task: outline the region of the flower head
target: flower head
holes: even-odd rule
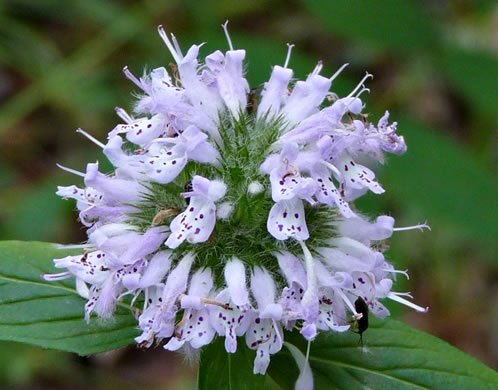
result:
[[[88,228],[88,240],[82,255],[53,260],[64,272],[43,276],[47,281],[75,277],[79,293],[87,300],[85,317],[88,322],[92,313],[105,317],[111,316],[118,300],[127,300],[132,307],[143,296],[138,325],[142,333],[135,340],[145,347],[164,340],[164,349],[175,350],[188,346],[197,350],[217,337],[224,337],[228,354],[237,351],[237,337],[245,336],[247,346],[255,351],[254,374],[265,374],[271,357],[282,348],[286,330],[298,329],[309,342],[320,332],[349,330],[350,318],[359,319],[354,303],[361,296],[373,314],[382,318],[390,314],[380,300],[389,298],[421,311],[426,311],[391,290],[397,271],[385,258],[382,243],[396,231],[393,218],[381,215],[374,222],[358,213],[352,201],[369,191],[379,195],[385,192],[368,166],[369,161],[384,162],[384,152],[401,154],[407,149],[402,136],[396,135],[396,123],[388,124],[388,112],[375,125],[365,120],[361,97],[368,74],[347,97],[331,99],[330,87],[345,65],[331,77],[321,75],[321,62],[304,81],[292,82],[293,72],[289,67],[292,45],[283,66],[274,65],[269,81],[265,82],[257,110],[250,113],[246,110],[249,88],[243,72],[244,50],[234,48],[224,24],[230,50],[224,53],[218,50],[199,60],[200,45],[193,45],[184,55],[175,38],[159,27],[159,33],[176,63],[171,73],[160,67],[137,79],[126,66],[123,72],[141,91],[133,117],[120,107],[117,112],[124,122],[111,130],[105,145],[82,130],[78,130],[101,148],[116,169],[110,176],[100,172],[97,164],[89,163],[84,173],[62,168],[83,177],[84,187],[59,187],[57,195],[76,200],[82,223]]]

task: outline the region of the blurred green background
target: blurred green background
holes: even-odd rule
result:
[[[75,178],[56,169],[55,162],[84,171],[85,163],[99,159],[107,170],[111,168],[95,147],[73,131],[80,126],[102,140],[119,119],[113,113],[116,105],[131,109],[135,87],[122,76],[121,68],[127,64],[135,74],[173,61],[156,32],[158,23],[177,36],[184,50],[192,43],[208,42],[203,48],[204,55],[216,48],[228,49],[220,26],[227,18],[235,47],[247,49],[248,80],[256,88],[269,77],[272,64],[283,64],[289,42],[297,44],[290,63],[298,78],[306,75],[320,58],[325,64],[324,74],[331,74],[345,61],[351,64],[332,87],[340,95],[346,95],[367,70],[375,76],[368,84],[372,94],[364,97],[373,122],[388,108],[408,143],[408,153],[402,157],[389,157],[386,169],[379,167],[379,179],[387,190],[384,196],[367,195],[357,205],[366,214],[391,213],[401,227],[428,220],[433,232],[401,232],[392,237],[389,257],[398,269],[410,269],[411,281],[398,280],[398,291],[412,291],[418,304],[432,308],[426,316],[391,305],[394,316],[444,339],[497,369],[498,361],[497,187],[496,182],[498,102],[498,7],[494,1],[434,0],[366,0],[322,1],[315,0],[235,1],[0,0],[0,238],[75,243],[85,239],[85,232],[77,222],[73,203],[62,201],[55,196],[56,185],[72,184]],[[133,347],[89,358],[85,358],[18,344],[0,343],[0,389],[195,389],[195,366],[183,365],[182,358],[159,349],[143,352]]]

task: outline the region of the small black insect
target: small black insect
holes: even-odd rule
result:
[[[184,192],[189,192],[193,191],[193,187],[192,182],[190,179],[189,181],[187,181],[184,187]],[[185,199],[188,206],[190,203],[190,198]]]
[[[355,308],[356,312],[362,314],[362,318],[355,320],[354,319],[353,330],[356,329],[356,333],[360,334],[360,344],[363,348],[362,334],[367,330],[369,325],[368,322],[368,314],[369,310],[367,304],[362,297],[358,297],[355,303]]]

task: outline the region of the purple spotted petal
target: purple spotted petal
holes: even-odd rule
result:
[[[274,205],[270,211],[267,223],[267,228],[270,234],[278,240],[285,240],[290,237],[300,240],[305,240],[309,238],[308,230],[305,219],[303,201],[297,198],[295,198],[288,200],[283,200],[276,203]]]
[[[332,206],[336,205],[342,215],[347,218],[356,217],[355,213],[351,210],[349,205],[343,198],[335,186],[331,172],[323,165],[318,165],[312,170],[311,175],[318,187],[316,194],[317,199],[322,203]]]
[[[165,245],[172,249],[177,248],[180,244],[186,240],[190,243],[194,243],[203,242],[208,240],[214,228],[216,220],[216,208],[213,202],[205,198],[196,196],[191,198],[190,203],[185,211],[174,218],[170,225],[171,233],[166,242]]]
[[[376,194],[383,194],[384,190],[375,180],[375,174],[368,168],[355,162],[349,155],[344,155],[337,164],[337,167],[341,173],[344,179],[345,198],[348,200],[353,200],[359,196],[361,196],[368,189]]]

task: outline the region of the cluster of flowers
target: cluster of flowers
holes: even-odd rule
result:
[[[194,45],[183,55],[176,39],[159,27],[159,33],[177,64],[171,76],[165,68],[158,68],[138,79],[125,67],[124,73],[143,92],[135,108],[138,119],[117,107],[117,114],[125,121],[109,133],[107,143],[103,144],[82,130],[78,130],[99,146],[116,169],[112,175],[103,174],[96,163],[88,164],[85,173],[61,167],[83,177],[85,187],[58,187],[59,197],[76,199],[80,220],[88,229],[88,240],[81,255],[55,259],[55,267],[65,269],[62,273],[43,275],[49,282],[75,276],[77,290],[87,301],[84,318],[89,322],[92,311],[102,317],[110,317],[120,299],[131,293],[134,303],[139,296],[145,299],[137,321],[142,334],[135,339],[143,346],[150,346],[156,340],[167,339],[164,349],[199,348],[211,342],[216,335],[224,337],[227,353],[236,352],[238,337],[244,336],[248,347],[255,350],[254,373],[265,374],[272,355],[283,346],[283,329],[299,328],[302,335],[311,342],[319,331],[347,331],[350,327],[350,318],[361,319],[353,303],[360,296],[375,316],[384,317],[390,313],[378,299],[389,298],[422,312],[426,310],[403,298],[404,294],[391,291],[393,280],[397,271],[385,260],[380,243],[397,231],[392,217],[382,215],[372,222],[354,211],[350,202],[369,191],[379,195],[384,192],[371,170],[357,161],[368,157],[383,163],[383,152],[402,154],[407,149],[403,137],[396,135],[396,123],[388,123],[388,111],[375,126],[362,116],[363,104],[360,98],[368,74],[348,96],[341,98],[329,92],[332,82],[345,66],[330,78],[320,75],[322,64],[318,64],[306,80],[293,82],[293,70],[287,67],[292,49],[290,45],[284,66],[274,66],[269,80],[264,86],[255,116],[264,122],[280,118],[282,125],[279,138],[260,165],[260,180],[246,183],[249,196],[263,193],[274,201],[267,218],[267,232],[276,240],[296,240],[302,252],[278,251],[273,254],[285,284],[275,281],[274,275],[262,266],[248,267],[245,259],[232,257],[224,265],[222,278],[217,277],[212,269],[198,266],[195,244],[208,243],[218,218],[229,221],[234,205],[221,202],[232,189],[219,178],[194,175],[184,193],[186,208],[177,214],[169,225],[152,223],[145,231],[133,222],[145,197],[154,196],[149,183],[164,185],[176,180],[190,161],[219,167],[224,145],[218,130],[222,116],[236,122],[247,107],[249,87],[243,72],[244,50],[234,50],[225,26],[230,51],[214,51],[201,63],[197,62],[200,46]],[[305,217],[305,201],[315,208],[322,204],[329,206],[337,234],[327,240],[323,247],[309,248],[306,243],[310,236]],[[175,260],[175,251],[181,244],[193,247],[182,259]],[[213,281],[224,279],[220,287]],[[131,153],[127,145],[136,145]]]

